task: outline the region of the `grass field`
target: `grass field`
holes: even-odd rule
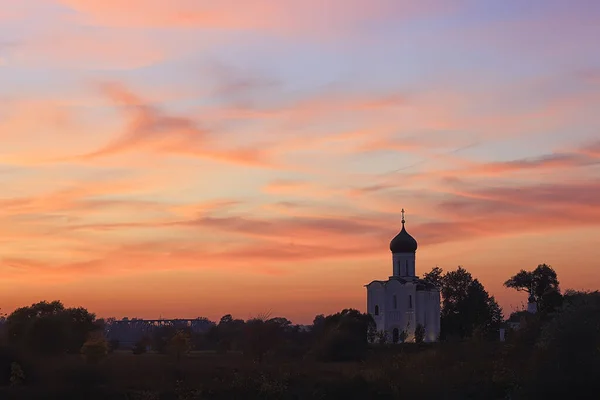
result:
[[[13,389],[10,398],[44,398],[43,393],[54,393],[61,399],[69,398],[67,392],[79,399],[96,398],[146,398],[138,396],[164,396],[147,398],[200,399],[256,398],[267,399],[437,398],[442,392],[453,398],[452,394],[475,392],[475,398],[502,398],[506,385],[495,364],[502,346],[487,344],[480,349],[470,345],[403,345],[372,350],[365,362],[324,363],[315,361],[308,357],[296,359],[267,358],[263,363],[256,363],[235,352],[220,354],[209,351],[192,351],[178,361],[174,356],[154,353],[135,355],[128,351],[116,351],[96,365],[88,365],[81,356],[73,355],[36,360],[33,368],[35,381],[31,388]],[[18,397],[26,394],[38,397]]]

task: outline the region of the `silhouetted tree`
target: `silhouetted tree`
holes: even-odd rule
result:
[[[430,272],[424,274],[423,279],[433,284],[439,288],[441,288],[442,284],[443,276],[443,272],[442,268],[438,267],[434,267]]]
[[[459,266],[457,270],[448,272],[441,277],[442,308],[441,313],[441,322],[442,334],[443,338],[455,337],[466,338],[472,336],[475,329],[483,335],[495,335],[502,320],[502,311],[495,299],[486,292],[482,284],[463,268]],[[440,269],[436,274],[442,274]]]
[[[405,343],[409,336],[407,331],[406,330],[402,330],[399,334],[399,342],[401,343]]]
[[[168,343],[168,349],[171,353],[175,355],[177,361],[179,362],[182,356],[188,353],[190,349],[190,333],[180,329],[171,337]]]
[[[109,346],[101,330],[91,333],[88,338],[81,348],[81,352],[85,358],[88,363],[94,364],[98,362],[103,359],[107,355],[109,350]]]
[[[220,320],[219,324],[210,328],[207,334],[207,339],[214,344],[219,353],[224,353],[230,350],[235,346],[241,344],[245,322],[240,319],[235,319],[229,314],[225,314]]]
[[[535,270],[531,271],[522,270],[503,283],[508,288],[512,288],[520,291],[524,291],[533,296],[537,304],[538,310],[542,312],[551,312],[559,307],[562,302],[562,297],[560,294],[559,283],[556,273],[552,267],[546,264],[540,264]]]
[[[600,390],[600,382],[597,378],[600,374],[600,291],[589,293],[581,292],[577,293],[571,292],[569,299],[544,326],[536,345],[536,356],[534,362],[533,378],[530,383],[531,394],[535,393],[537,397],[571,397],[576,393],[593,393]]]
[[[317,358],[326,361],[346,361],[361,360],[365,357],[368,345],[368,331],[376,324],[370,314],[364,314],[357,310],[351,309],[346,309],[338,313],[325,317],[323,321],[320,317],[318,323],[323,324],[315,333],[315,354]]]
[[[377,339],[376,339],[378,344],[383,345],[387,343],[388,341],[388,335],[387,331],[384,330],[380,330],[379,332],[378,330],[376,335]]]
[[[121,342],[117,339],[112,339],[108,341],[109,351],[110,352],[112,352],[118,349],[119,349],[120,343]]]
[[[133,354],[138,355],[146,353],[149,340],[149,338],[145,337],[143,337],[137,341],[136,342],[132,348],[132,350]]]
[[[30,306],[17,309],[6,320],[8,339],[13,344],[24,346],[35,352],[54,354],[64,352],[78,353],[90,332],[99,330],[99,326],[95,324],[95,315],[82,308],[65,308],[60,301],[47,302],[43,301]]]
[[[269,316],[263,315],[247,321],[244,327],[244,354],[252,358],[256,361],[261,362],[266,354],[268,352],[277,346],[283,341],[285,336],[290,330],[291,322],[285,318],[278,317],[267,319]]]
[[[415,342],[417,343],[421,343],[424,341],[425,335],[425,327],[421,324],[417,324],[414,335],[415,335]]]

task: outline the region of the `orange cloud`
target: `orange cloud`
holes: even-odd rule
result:
[[[216,139],[212,132],[200,127],[198,123],[191,118],[171,115],[164,112],[157,107],[145,103],[143,99],[131,92],[121,85],[112,83],[104,86],[106,92],[117,105],[121,105],[121,109],[127,120],[125,131],[104,147],[74,159],[90,160],[122,153],[143,150],[167,154],[177,154],[205,158],[238,164],[265,167],[274,167],[273,163],[265,152],[258,148],[242,148],[224,149],[216,146]]]

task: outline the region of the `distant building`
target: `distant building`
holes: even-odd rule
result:
[[[414,333],[417,325],[422,325],[425,329],[425,341],[430,342],[437,341],[440,333],[440,290],[434,284],[419,278],[416,274],[416,266],[415,259],[417,247],[417,242],[405,229],[404,209],[402,212],[402,228],[399,234],[392,239],[390,243],[393,265],[393,275],[384,281],[376,280],[366,285],[367,291],[367,312],[372,315],[376,323],[378,331],[385,331],[392,342],[398,342],[402,332],[405,331],[407,335],[407,340],[414,340]]]
[[[506,329],[510,330],[515,331],[520,329],[527,321],[527,319],[537,312],[537,304],[533,295],[531,293],[528,299],[527,309],[520,311],[512,313],[508,319],[503,324],[500,329],[500,341],[506,341]]]

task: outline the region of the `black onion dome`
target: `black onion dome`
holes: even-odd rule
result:
[[[392,253],[414,253],[417,249],[418,245],[416,240],[406,231],[403,222],[402,226],[402,230],[391,240],[390,245],[390,249]]]

